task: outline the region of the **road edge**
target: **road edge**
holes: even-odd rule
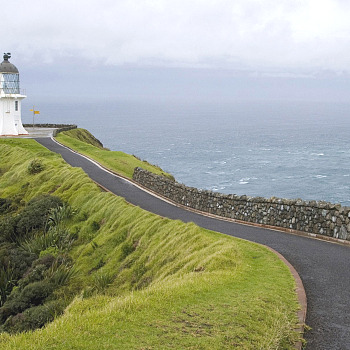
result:
[[[269,250],[277,256],[289,269],[295,281],[296,286],[295,290],[300,308],[297,312],[297,317],[299,322],[295,330],[300,336],[301,338],[295,343],[294,348],[298,350],[302,350],[303,343],[302,339],[304,333],[307,308],[307,298],[303,283],[300,276],[292,264],[281,254],[272,248],[268,246],[254,242],[252,242],[267,248]],[[57,143],[75,153],[80,155],[105,170],[116,176],[128,181],[143,190],[169,203],[187,210],[195,212],[204,216],[213,217],[217,219],[234,222],[251,226],[257,226],[253,224],[239,221],[232,219],[225,218],[189,208],[167,199],[137,183],[133,180],[119,174],[107,168],[95,160],[74,150],[51,137],[52,140]],[[93,182],[103,190],[110,193],[115,194],[96,181],[92,180]],[[273,228],[275,231],[286,232],[284,231]],[[315,238],[312,236],[306,235],[310,238]],[[258,225],[261,227],[264,225]],[[264,227],[270,229],[270,227]]]
[[[295,235],[313,239],[321,240],[326,242],[338,244],[350,247],[350,241],[345,240],[328,236],[312,233],[286,228],[262,224],[255,223],[224,217],[209,213],[197,210],[193,208],[180,204],[153,191],[131,179],[125,176],[121,175],[114,171],[106,167],[97,161],[63,144],[58,141],[53,137],[51,137],[52,141],[73,152],[89,160],[93,163],[100,167],[100,168],[129,182],[148,193],[160,199],[177,207],[205,216],[217,219],[219,220],[237,223],[243,225],[257,227],[271,230]]]
[[[307,298],[303,283],[300,276],[292,264],[281,254],[269,246],[263,245],[264,247],[268,248],[271,252],[275,253],[278,257],[289,269],[295,281],[296,285],[296,290],[295,290],[298,300],[300,306],[300,310],[297,311],[297,315],[299,322],[298,326],[296,327],[295,331],[300,334],[302,338],[304,333],[305,327],[305,323],[307,311]],[[296,343],[294,347],[298,350],[301,350],[303,346],[303,342],[301,338]]]

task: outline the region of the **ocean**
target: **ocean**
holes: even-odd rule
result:
[[[101,100],[93,103],[69,102],[53,103],[43,102],[37,106],[41,114],[35,120],[40,123],[74,123],[94,134],[104,145],[112,150],[120,150],[137,156],[159,166],[174,175],[177,181],[195,187],[230,194],[312,200],[322,200],[350,206],[350,103],[290,102],[263,102],[259,101],[239,102],[217,102],[121,101]],[[29,123],[33,120],[24,103],[23,122]]]

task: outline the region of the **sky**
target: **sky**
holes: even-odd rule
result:
[[[170,99],[183,98],[223,100],[284,100],[347,101],[350,90],[350,1],[346,0],[129,0],[30,0],[5,1],[1,4],[0,41],[3,52],[12,52],[11,62],[20,69],[22,86],[33,100],[62,98],[71,99],[101,98],[130,99]]]

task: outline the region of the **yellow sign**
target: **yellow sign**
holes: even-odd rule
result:
[[[40,114],[40,111],[34,111],[34,114]]]

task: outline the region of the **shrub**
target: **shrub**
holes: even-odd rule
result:
[[[21,291],[26,286],[32,283],[40,281],[44,278],[44,273],[49,268],[42,264],[39,264],[32,268],[28,270],[28,271],[23,278],[19,280],[18,285],[18,287]]]
[[[15,300],[11,301],[7,300],[5,304],[0,308],[0,324],[4,324],[9,317],[17,314],[25,310],[28,306],[28,305],[20,301]]]
[[[95,221],[92,221],[90,226],[93,232],[95,232],[99,230],[100,229],[100,225],[97,221],[93,220]]]
[[[32,264],[32,262],[36,259],[36,255],[27,252],[22,250],[12,243],[7,243],[0,246],[0,265],[7,269],[7,268],[11,267],[13,271],[13,277],[15,281],[19,280]]]
[[[1,219],[0,220],[0,243],[3,242],[15,242],[16,240],[16,229],[17,221],[16,217],[8,216],[6,216]]]
[[[7,316],[15,315],[19,313],[32,306],[40,305],[53,291],[53,286],[50,282],[46,281],[39,281],[31,283],[26,286],[21,290],[17,289],[13,290],[7,301],[5,303],[0,309],[0,315]]]
[[[47,254],[46,256],[40,257],[32,263],[32,267],[34,268],[39,265],[44,265],[48,268],[52,266],[56,259],[55,258],[53,255]]]
[[[0,214],[3,214],[9,212],[11,210],[12,200],[5,198],[0,198]]]
[[[32,330],[43,327],[47,323],[52,321],[56,315],[62,313],[63,309],[62,304],[55,301],[46,304],[33,307],[25,310],[24,312],[8,318],[3,326],[3,330],[4,330],[10,333],[14,333]]]
[[[0,307],[4,304],[6,300],[8,295],[11,293],[12,289],[16,282],[13,268],[10,266],[4,267],[6,266],[0,266]]]
[[[1,246],[0,251],[0,307],[5,303],[8,297],[11,293],[18,280],[22,277],[23,273],[27,270],[30,265],[35,257],[32,256],[27,253],[22,251],[16,247],[12,244],[6,244]]]
[[[41,195],[28,202],[26,206],[18,215],[18,221],[16,225],[16,232],[19,236],[23,236],[34,229],[39,229],[44,228],[47,222],[47,218],[49,213],[52,208],[56,208],[63,205],[63,203],[61,199],[55,196],[47,195]]]
[[[42,160],[38,159],[33,159],[29,164],[27,168],[27,172],[32,175],[35,174],[39,173],[44,170],[44,166]]]
[[[41,304],[53,291],[53,284],[45,280],[44,281],[40,281],[31,283],[26,286],[21,292],[18,298],[18,302],[19,301],[27,304],[27,306],[35,306]]]
[[[48,215],[51,209],[64,205],[61,199],[57,197],[48,195],[41,195],[29,201],[25,207],[15,216],[10,216],[10,215],[3,217],[0,221],[0,237],[1,241],[18,242],[21,238],[35,229],[41,229],[45,228],[48,219]]]
[[[53,286],[50,282],[46,281],[40,281],[31,283],[24,287],[23,290],[16,289],[12,291],[12,292],[8,299],[0,309],[0,323],[4,323],[7,318],[11,316],[22,312],[26,309],[30,307],[36,306],[42,303],[53,291]]]
[[[11,329],[14,327],[13,323],[18,324],[24,322],[21,313],[26,314],[26,309],[42,304],[52,293],[56,287],[61,286],[67,283],[74,273],[72,267],[72,260],[67,256],[59,256],[56,260],[53,256],[47,255],[45,257],[39,258],[33,262],[31,268],[24,274],[23,278],[19,280],[17,287],[13,288],[5,303],[0,308],[0,325],[5,323],[7,328]],[[17,327],[15,331],[19,331]]]

